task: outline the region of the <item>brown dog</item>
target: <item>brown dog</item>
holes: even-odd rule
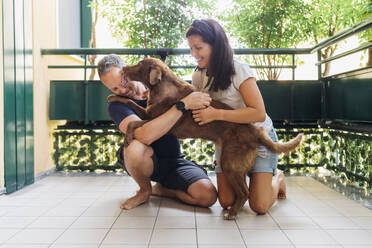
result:
[[[178,121],[173,127],[170,132],[179,138],[200,138],[212,141],[222,148],[221,161],[222,170],[236,193],[236,199],[233,205],[229,207],[224,219],[234,219],[248,198],[249,194],[249,190],[246,183],[246,176],[254,164],[258,151],[258,146],[263,145],[270,151],[274,153],[286,153],[293,150],[298,146],[302,139],[302,134],[286,143],[277,143],[273,142],[263,129],[252,124],[240,124],[222,121],[216,121],[200,126],[193,120],[191,111],[187,111]],[[119,101],[129,105],[133,108],[141,119],[148,120],[153,119],[167,111],[177,102],[195,90],[194,87],[176,76],[162,61],[154,58],[146,58],[136,65],[123,67],[127,79],[142,82],[150,91],[146,109],[143,108],[127,98],[119,97],[113,95],[109,97],[109,101]],[[128,146],[134,138],[134,130],[138,127],[143,125],[147,121],[138,121],[132,122],[128,125],[124,146]],[[211,106],[220,109],[233,109],[226,104],[212,100]]]

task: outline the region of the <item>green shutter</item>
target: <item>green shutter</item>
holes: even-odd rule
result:
[[[89,47],[89,42],[91,38],[91,30],[92,26],[91,21],[92,23],[91,8],[88,6],[91,0],[81,0],[81,25],[81,46],[82,48],[87,47]]]

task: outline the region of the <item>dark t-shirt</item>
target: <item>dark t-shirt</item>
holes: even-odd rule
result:
[[[152,143],[151,146],[154,150],[154,151],[158,158],[175,158],[181,156],[179,140],[172,134],[167,134]],[[129,107],[125,104],[118,102],[113,102],[109,104],[109,108],[108,106],[109,113],[112,119],[115,123],[118,128],[120,124],[127,116],[135,114],[134,110]],[[146,100],[139,101],[133,100],[138,104],[144,107],[146,106]]]

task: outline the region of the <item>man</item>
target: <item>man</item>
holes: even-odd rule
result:
[[[217,197],[217,191],[213,184],[209,179],[205,171],[193,162],[183,159],[180,150],[180,145],[178,139],[174,136],[167,133],[183,114],[184,111],[203,108],[209,106],[211,99],[208,94],[198,92],[194,92],[182,99],[184,106],[184,110],[180,105],[171,107],[168,111],[135,130],[135,140],[126,148],[121,147],[118,152],[118,161],[122,164],[124,169],[131,175],[138,184],[140,188],[136,195],[130,198],[120,205],[121,209],[131,209],[147,201],[151,194],[169,197],[175,197],[186,203],[206,207],[213,205],[216,201]],[[124,73],[122,69],[124,66],[124,61],[118,56],[113,54],[103,57],[98,64],[98,73],[103,84],[116,95],[126,96],[132,98],[139,104],[145,106],[148,92],[144,85],[139,82],[129,81],[124,80]],[[123,103],[117,102],[109,103],[109,112],[111,117],[121,132],[126,133],[127,127],[130,122],[140,120],[133,110]],[[158,183],[152,188],[150,180]]]

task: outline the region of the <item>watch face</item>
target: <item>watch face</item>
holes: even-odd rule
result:
[[[183,111],[181,112],[185,112],[185,106],[184,102],[180,101],[176,103],[176,107],[177,109]]]

